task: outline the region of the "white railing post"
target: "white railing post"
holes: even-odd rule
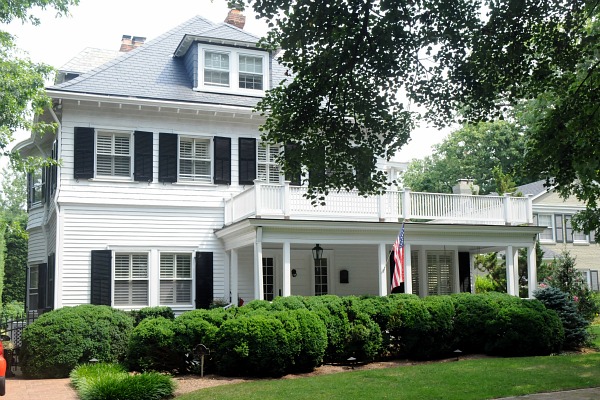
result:
[[[510,224],[512,219],[511,212],[511,203],[510,194],[506,193],[507,194],[504,194],[503,202],[504,208],[504,218],[505,224],[509,225]]]
[[[532,203],[533,195],[531,194],[527,194],[526,197],[527,198],[526,213],[527,223],[529,224],[533,224],[533,210]]]
[[[409,188],[404,188],[402,192],[403,193],[402,200],[402,213],[403,219],[410,219],[411,217],[411,205],[410,196],[411,192]]]
[[[385,205],[384,200],[387,192],[383,191],[378,194],[377,202],[378,212],[378,218],[380,222],[386,221],[385,220]]]
[[[255,192],[255,201],[256,213],[255,217],[260,218],[262,205],[261,200],[261,188],[263,181],[259,180],[260,179],[256,179],[254,180]]]
[[[228,208],[229,218],[228,222],[226,219],[226,224],[233,223],[233,222],[235,219],[234,211],[235,213],[234,201],[234,197],[232,193],[231,192],[230,197],[228,204],[229,206]]]
[[[289,219],[290,215],[290,205],[291,199],[290,184],[291,182],[286,180],[285,182],[284,180],[283,193],[283,214],[285,219]]]

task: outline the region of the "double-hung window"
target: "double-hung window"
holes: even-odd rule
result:
[[[37,168],[28,174],[28,193],[29,199],[28,203],[30,207],[34,207],[42,204],[43,200],[44,193],[45,187],[45,176],[43,168]]]
[[[180,137],[179,144],[179,180],[184,181],[211,182],[212,177],[211,172],[211,143],[209,139],[193,138],[188,138]]]
[[[257,178],[268,183],[280,183],[280,168],[276,161],[277,158],[280,152],[280,146],[261,143],[258,145],[257,164]]]
[[[254,49],[245,49],[204,44],[199,44],[198,58],[198,86],[197,90],[256,96],[262,96],[268,87],[269,65],[269,56],[267,52]]]
[[[228,53],[224,53],[213,51],[205,51],[204,56],[204,84],[210,86],[230,87],[230,57]]]
[[[116,306],[147,306],[149,293],[148,270],[148,254],[135,254],[115,253],[114,262],[114,299],[113,304]]]
[[[239,88],[259,90],[263,90],[263,58],[249,55],[239,54]]]
[[[96,176],[101,176],[130,178],[132,175],[132,148],[131,133],[125,132],[97,131],[96,138]]]
[[[160,254],[160,305],[187,305],[192,303],[192,259],[190,254]]]
[[[554,230],[553,223],[553,215],[549,214],[538,214],[538,226],[543,226],[547,228],[539,234],[539,240],[542,242],[550,242],[555,240],[553,234]]]

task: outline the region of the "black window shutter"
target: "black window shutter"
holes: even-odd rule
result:
[[[57,178],[58,168],[56,164],[53,164],[50,168],[50,183],[48,184],[49,190],[51,196],[55,193],[57,185]],[[58,159],[58,143],[56,140],[53,145],[52,155],[52,159],[55,161],[59,160]]]
[[[256,178],[256,139],[250,138],[239,138],[239,185],[253,185]]]
[[[215,157],[214,164],[214,184],[231,184],[231,138],[223,137],[214,137],[214,153]]]
[[[565,241],[568,243],[573,243],[573,234],[572,221],[571,223],[572,216],[570,215],[566,215],[564,216],[565,228]]]
[[[54,288],[55,284],[55,255],[53,255],[48,257],[47,270],[47,295],[46,308],[50,309],[54,309],[54,296],[55,292]]]
[[[195,284],[196,292],[196,308],[208,308],[213,300],[213,252],[196,252],[196,286]]]
[[[94,174],[94,128],[79,127],[75,127],[74,132],[74,179],[88,179],[93,178]]]
[[[41,310],[45,308],[46,306],[45,302],[46,298],[47,282],[47,264],[38,264],[38,303],[37,308]]]
[[[153,178],[153,132],[134,131],[134,181],[152,182]]]
[[[91,250],[91,304],[100,305],[111,305],[112,285],[112,276],[111,272],[112,268],[112,251],[108,250]]]
[[[159,182],[177,182],[177,170],[178,138],[176,134],[166,133],[160,133],[159,138]]]
[[[301,166],[299,161],[300,159],[300,154],[296,154],[301,150],[298,144],[289,143],[285,145],[284,156],[288,165],[296,172],[290,173],[286,173],[285,179],[290,182],[291,185],[297,186],[301,186]]]
[[[564,242],[563,223],[563,217],[560,213],[559,215],[555,215],[555,238],[557,243],[561,243]]]

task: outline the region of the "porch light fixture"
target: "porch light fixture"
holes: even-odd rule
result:
[[[323,252],[323,248],[321,248],[319,244],[316,244],[316,246],[312,248],[313,259],[316,261],[320,260],[322,257]]]

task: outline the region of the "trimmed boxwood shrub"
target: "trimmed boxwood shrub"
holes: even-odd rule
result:
[[[297,334],[292,336],[293,340],[298,340],[299,347],[294,347],[295,352],[293,364],[288,372],[308,372],[322,364],[327,344],[327,331],[325,325],[314,312],[304,309],[297,309],[276,313],[275,316],[283,322],[284,319],[294,319],[297,323]],[[284,323],[284,326],[289,326]]]
[[[397,302],[394,310],[390,316],[388,330],[392,338],[390,353],[394,356],[414,357],[418,354],[421,338],[429,334],[428,330],[430,319],[430,315],[424,303],[421,299],[404,298]]]
[[[555,311],[546,309],[539,300],[521,300],[521,303],[506,303],[501,307],[493,320],[489,322],[490,336],[486,345],[486,353],[491,355],[508,356],[529,356],[546,355],[560,351],[564,337],[564,331],[560,320]]]
[[[455,347],[466,353],[484,353],[486,344],[490,335],[489,328],[487,322],[494,319],[498,311],[497,302],[492,302],[493,294],[479,294],[462,293],[450,295],[455,307],[454,328],[456,342]]]
[[[183,366],[184,361],[175,350],[175,321],[161,317],[143,319],[133,330],[129,342],[127,356],[127,364],[130,370],[143,371],[177,371]]]
[[[48,312],[42,315],[38,319],[23,330],[21,356],[21,365],[24,376],[31,378],[63,378],[68,376],[70,372],[76,365],[87,362],[91,359],[95,358],[102,362],[118,362],[123,360],[127,350],[127,345],[133,325],[133,319],[126,313],[107,306],[84,305],[73,307],[66,307]]]
[[[571,350],[581,348],[589,339],[589,333],[587,329],[589,326],[589,321],[584,318],[579,312],[576,306],[568,294],[563,292],[559,289],[552,287],[546,287],[535,291],[534,296],[544,304],[546,308],[556,311],[561,321],[565,335],[563,348]]]
[[[428,325],[428,334],[421,337],[418,345],[413,351],[414,357],[428,359],[440,357],[448,354],[455,349],[456,341],[454,333],[454,323],[455,309],[454,304],[449,296],[430,296],[423,299],[424,304],[429,314]]]
[[[218,319],[217,314],[206,312],[208,310],[196,310],[184,313],[175,319],[174,324],[174,328],[175,336],[173,342],[174,347],[172,351],[176,352],[179,360],[183,363],[178,368],[181,372],[185,371],[195,373],[200,373],[200,368],[198,356],[195,352],[197,346],[201,344],[207,347],[210,352],[214,353],[216,346],[215,338],[219,327],[222,323],[224,319]],[[211,353],[204,361],[204,369],[205,373],[214,370],[214,366]],[[224,317],[223,313],[220,317]],[[214,323],[217,322],[218,326]]]
[[[256,313],[241,316],[238,318],[226,320],[221,326],[216,337],[217,348],[215,354],[217,369],[220,374],[228,376],[252,375],[257,376],[282,376],[289,368],[294,356],[289,341],[290,333],[284,328],[284,324],[272,315],[265,313]]]
[[[291,296],[283,297],[279,296],[274,299],[271,304],[271,309],[281,311],[285,310],[306,309],[306,306],[303,301],[304,297],[300,296]]]
[[[134,318],[134,326],[136,326],[143,320],[147,318],[152,318],[161,317],[172,320],[175,318],[174,312],[170,307],[166,306],[158,306],[154,307],[146,307],[139,310],[135,310],[131,311],[131,314]]]

